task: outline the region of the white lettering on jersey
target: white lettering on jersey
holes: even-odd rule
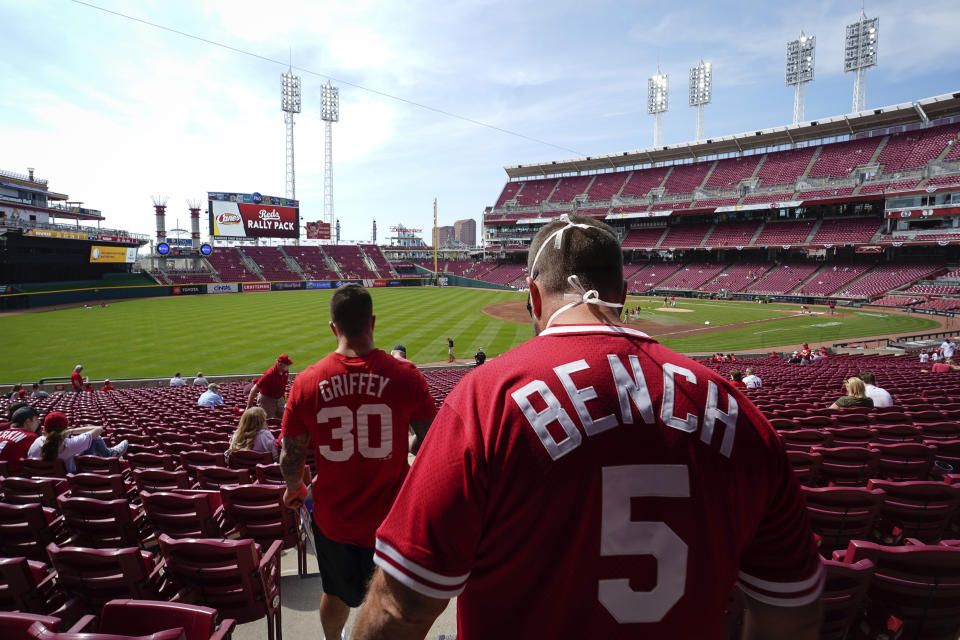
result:
[[[608,353],[607,357],[616,387],[620,404],[621,420],[622,424],[633,424],[633,413],[630,405],[631,400],[636,407],[645,424],[654,424],[655,420],[651,399],[644,375],[637,356],[630,354],[629,359],[633,375],[629,374],[617,355]]]
[[[595,420],[590,414],[585,402],[598,398],[597,393],[592,385],[581,389],[576,387],[571,377],[571,373],[588,370],[590,366],[582,359],[577,361],[558,366],[554,370],[567,393],[581,421],[583,428],[588,436],[595,435],[619,425],[618,420],[612,413]]]
[[[360,394],[372,396],[380,398],[390,379],[373,373],[351,373],[331,376],[329,380],[320,381],[318,387],[322,398],[325,402],[329,402],[333,399],[349,395]]]
[[[674,416],[676,387],[674,378],[676,374],[681,374],[690,383],[696,385],[698,380],[690,370],[671,363],[663,363],[663,395],[660,416],[663,423],[670,427],[689,433],[694,432],[698,426],[698,416],[688,413],[684,419]]]
[[[557,460],[579,446],[582,441],[582,436],[574,423],[548,386],[542,380],[533,380],[521,388],[513,392],[511,396],[517,404],[553,460]],[[559,423],[567,436],[558,443],[546,427],[555,422]],[[537,412],[528,398],[535,393],[540,395],[547,406],[542,412]]]
[[[709,381],[703,428],[701,434],[701,440],[709,445],[712,439],[715,423],[718,421],[725,425],[724,434],[720,450],[721,454],[729,458],[732,450],[738,416],[738,405],[733,395],[727,393],[728,407],[726,414],[718,408],[719,389],[713,381]]]

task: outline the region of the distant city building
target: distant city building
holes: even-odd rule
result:
[[[437,248],[449,247],[455,239],[455,228],[452,226],[437,226]]]
[[[477,225],[475,219],[470,218],[456,221],[454,224],[454,239],[461,244],[470,247],[476,246],[476,241]]]

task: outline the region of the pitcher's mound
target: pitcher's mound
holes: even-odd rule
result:
[[[694,312],[690,309],[676,308],[662,307],[660,308],[656,308],[655,311],[665,312],[669,312],[673,313],[674,312],[683,313]]]

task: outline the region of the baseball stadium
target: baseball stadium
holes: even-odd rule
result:
[[[658,129],[649,147],[519,164],[505,157],[500,187],[475,204],[479,225],[431,229],[425,232],[396,222],[385,240],[343,242],[326,181],[323,219],[306,222],[293,187],[293,116],[300,113],[300,76],[282,74],[287,151],[285,196],[207,190],[181,210],[147,193],[137,206],[157,229],[151,235],[130,229],[53,187],[36,172],[0,168],[0,335],[5,336],[0,372],[0,529],[0,626],[2,638],[239,638],[321,637],[319,530],[308,509],[286,502],[285,436],[297,379],[350,338],[330,317],[344,291],[362,287],[372,300],[376,346],[412,362],[427,387],[430,411],[451,412],[448,394],[465,394],[541,332],[534,238],[543,227],[581,217],[604,224],[619,242],[626,299],[615,322],[681,355],[660,390],[711,375],[706,405],[687,417],[727,432],[754,407],[785,450],[823,568],[813,600],[823,621],[817,638],[955,640],[960,638],[960,371],[952,359],[960,329],[960,90],[868,109],[855,92],[853,112],[812,120],[802,118],[802,89],[812,78],[812,44],[804,36],[788,45],[787,84],[797,89],[794,123],[712,137],[702,136],[701,109],[710,101],[711,65],[691,68],[690,106],[699,107],[696,139],[665,144]],[[448,579],[393,549],[385,560],[377,537],[377,566],[411,588],[432,580],[425,594],[454,600],[427,628],[430,640],[468,637],[455,598],[477,597],[436,587]],[[79,432],[95,429],[104,449],[66,459],[15,447],[23,420],[43,420],[44,438],[52,415]],[[778,584],[742,576],[716,617],[726,639],[751,638],[750,606],[778,604]],[[242,424],[287,361],[279,392],[279,414],[263,413],[273,452],[235,447]],[[565,382],[519,414],[542,419],[556,403],[580,441],[574,418],[599,391]],[[876,60],[876,22],[862,14],[846,35],[859,40],[845,61],[859,82]],[[339,120],[337,88],[326,82],[321,120],[326,129],[326,172],[331,171],[330,126]],[[666,110],[666,77],[658,72],[648,83],[648,113],[659,122]],[[334,458],[311,442],[303,475],[319,487],[318,469]],[[355,606],[340,624],[346,638],[362,628]],[[595,637],[645,637],[652,627],[620,625],[625,631]],[[715,395],[720,378],[731,384],[724,414]],[[660,426],[684,422],[663,408]],[[629,581],[631,594],[660,588]],[[500,406],[520,391],[486,399]],[[843,405],[841,399],[867,397],[869,404]],[[441,446],[434,435],[416,455]],[[15,147],[3,159],[17,166]],[[584,438],[598,439],[583,420]]]

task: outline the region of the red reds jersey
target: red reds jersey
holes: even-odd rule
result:
[[[317,478],[313,485],[313,516],[320,529],[332,540],[364,547],[374,547],[375,531],[386,515],[408,471],[408,437],[410,421],[431,420],[437,411],[422,375],[411,362],[398,360],[377,349],[361,358],[332,353],[298,375],[290,392],[282,423],[283,436],[310,433],[310,447],[316,451]]]
[[[83,376],[76,370],[71,373],[70,379],[71,379],[72,388],[77,391],[81,390],[83,385]]]
[[[277,369],[277,365],[275,364],[267,370],[256,383],[261,393],[274,398],[279,398],[283,396],[285,391],[289,375],[288,371],[281,372]]]
[[[38,434],[23,430],[14,428],[10,428],[0,431],[0,460],[8,462],[10,472],[20,471],[21,463],[21,458],[27,457],[27,453],[31,445],[38,436]]]
[[[800,357],[803,359],[809,359],[811,358],[812,352],[809,348],[803,347],[799,352]]]
[[[377,533],[375,562],[387,573],[419,593],[436,598],[458,597],[458,638],[723,638],[723,618],[731,588],[737,583],[753,598],[773,605],[796,606],[817,600],[824,576],[799,487],[777,435],[757,409],[725,379],[632,329],[608,325],[556,326],[466,376],[448,396],[391,511]]]

